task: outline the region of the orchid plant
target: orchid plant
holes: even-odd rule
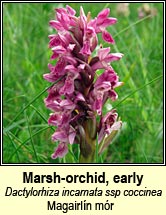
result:
[[[50,73],[44,75],[44,79],[54,84],[48,89],[48,96],[45,100],[45,106],[53,111],[48,120],[48,124],[56,127],[56,130],[52,137],[53,142],[58,140],[59,144],[52,155],[53,159],[64,157],[68,151],[68,144],[79,144],[80,148],[80,154],[79,163],[90,163],[95,162],[96,143],[99,155],[107,148],[120,128],[122,124],[115,109],[113,109],[104,115],[103,108],[108,99],[115,101],[118,97],[115,88],[123,84],[110,64],[113,61],[121,60],[123,53],[110,53],[110,47],[104,47],[98,45],[98,34],[101,34],[104,41],[109,44],[114,44],[115,42],[111,34],[107,31],[107,27],[116,23],[117,19],[109,16],[110,9],[106,8],[99,13],[96,18],[92,19],[90,12],[86,16],[82,7],[80,7],[80,14],[78,18],[74,9],[67,5],[66,8],[59,8],[55,9],[56,15],[56,19],[49,22],[50,26],[57,31],[55,34],[49,35],[49,47],[52,51],[51,61],[56,61],[55,65],[48,64]]]

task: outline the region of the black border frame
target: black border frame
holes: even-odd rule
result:
[[[1,1],[1,153],[0,166],[166,166],[165,159],[166,161],[165,149],[166,151],[165,144],[165,1],[129,1],[125,2],[121,1],[105,1],[101,3],[164,3],[163,4],[163,54],[163,163],[147,163],[143,164],[139,163],[127,164],[118,163],[112,164],[110,163],[106,164],[93,163],[95,164],[74,164],[70,163],[62,164],[58,163],[52,164],[39,163],[41,164],[34,163],[36,164],[27,163],[29,164],[19,163],[3,163],[3,43],[3,4],[6,3],[69,3],[70,2],[63,1]],[[72,3],[100,3],[102,2],[100,1],[70,1],[71,4]]]

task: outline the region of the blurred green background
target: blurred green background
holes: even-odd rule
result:
[[[119,97],[117,101],[110,104],[116,108],[123,122],[123,127],[118,136],[105,152],[98,162],[107,163],[163,163],[163,56],[163,3],[151,3],[147,4],[139,3],[133,3],[120,5],[117,3],[69,3],[69,5],[75,9],[79,16],[79,8],[82,5],[86,14],[90,11],[93,18],[104,8],[109,7],[111,11],[111,16],[118,18],[118,24],[107,28],[117,43],[110,46],[112,52],[120,52],[124,54],[123,59],[112,64],[113,67],[120,77],[120,81],[124,81],[124,85],[117,90]],[[50,84],[43,79],[43,74],[49,72],[47,66],[51,53],[48,47],[48,35],[53,33],[48,24],[50,19],[54,19],[55,15],[54,9],[57,7],[64,7],[66,3],[3,3],[3,163],[73,163],[77,162],[78,154],[78,145],[69,146],[70,151],[65,158],[53,160],[50,157],[58,143],[51,142],[51,136],[54,130],[46,124],[50,111],[46,109],[43,100],[47,96],[47,92],[42,93],[45,88]],[[105,110],[110,107],[108,103]],[[104,43],[104,47],[109,46]]]

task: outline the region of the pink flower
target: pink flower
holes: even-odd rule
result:
[[[100,153],[107,147],[112,140],[113,133],[121,128],[121,123],[118,119],[118,115],[116,111],[112,110],[103,117],[103,109],[104,105],[109,98],[112,102],[118,98],[118,96],[114,89],[122,84],[119,80],[118,76],[112,68],[111,63],[121,59],[124,54],[118,53],[111,53],[110,48],[99,48],[97,55],[94,52],[98,44],[98,34],[101,34],[103,40],[108,43],[113,44],[115,42],[112,36],[109,32],[107,28],[117,22],[117,18],[109,17],[110,9],[105,9],[98,14],[96,18],[92,19],[90,13],[86,16],[82,6],[80,9],[80,15],[77,17],[74,9],[67,5],[66,8],[59,8],[55,9],[56,19],[49,22],[49,24],[57,33],[49,35],[49,48],[52,50],[51,61],[57,63],[48,64],[49,71],[51,72],[43,75],[44,79],[50,82],[58,82],[48,89],[48,97],[44,100],[46,107],[53,111],[52,112],[48,120],[48,124],[57,127],[52,137],[52,140],[59,143],[52,156],[53,159],[62,158],[68,151],[68,144],[73,144],[75,143],[80,145],[80,152],[83,157],[93,156],[95,147],[92,145],[96,143],[97,134],[99,138],[99,145]],[[97,77],[97,71],[101,69],[104,70],[102,74]]]
[[[109,135],[111,133],[112,129],[112,127],[117,120],[118,115],[115,110],[111,110],[113,111],[108,112],[105,116],[101,118],[100,125],[99,140],[99,142],[101,142],[105,135]]]
[[[76,133],[75,129],[70,126],[69,128],[66,122],[65,122],[67,127],[65,129],[65,127],[57,129],[56,131],[52,136],[52,140],[56,141],[57,140],[68,143],[73,144],[76,134]]]
[[[99,25],[103,23],[107,18],[109,16],[110,10],[111,9],[107,8],[103,10],[98,14],[97,19],[97,24]]]
[[[81,54],[90,56],[91,54],[90,45],[90,41],[85,41],[81,50],[80,51]]]
[[[95,111],[97,111],[97,114],[100,115],[102,114],[102,108],[106,102],[109,97],[112,101],[113,101],[117,99],[118,96],[114,90],[114,88],[121,85],[122,83],[123,82],[119,82],[119,78],[112,68],[109,68],[109,69],[102,73],[98,78],[94,84],[94,87],[90,95],[91,99],[92,109]]]
[[[93,66],[91,63],[92,68],[94,71],[98,69],[107,69],[109,68],[109,64],[107,63],[110,63],[114,61],[120,60],[122,58],[123,54],[119,53],[113,53],[109,54],[110,50],[110,48],[101,48],[100,50],[99,48],[98,55],[98,61],[93,64]]]
[[[109,43],[110,43],[114,44],[115,42],[113,38],[110,33],[105,30],[105,31],[102,32],[102,36],[103,40]]]
[[[67,153],[68,152],[68,148],[66,143],[61,142],[55,150],[56,151],[52,154],[51,158],[52,156],[52,159],[55,159],[59,157],[59,158],[63,158]]]

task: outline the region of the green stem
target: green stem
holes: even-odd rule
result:
[[[81,129],[83,130],[79,133],[81,133],[80,148],[80,155],[79,162],[82,163],[93,163],[95,162],[96,144],[96,123],[91,119],[90,119],[85,122],[83,127]]]

